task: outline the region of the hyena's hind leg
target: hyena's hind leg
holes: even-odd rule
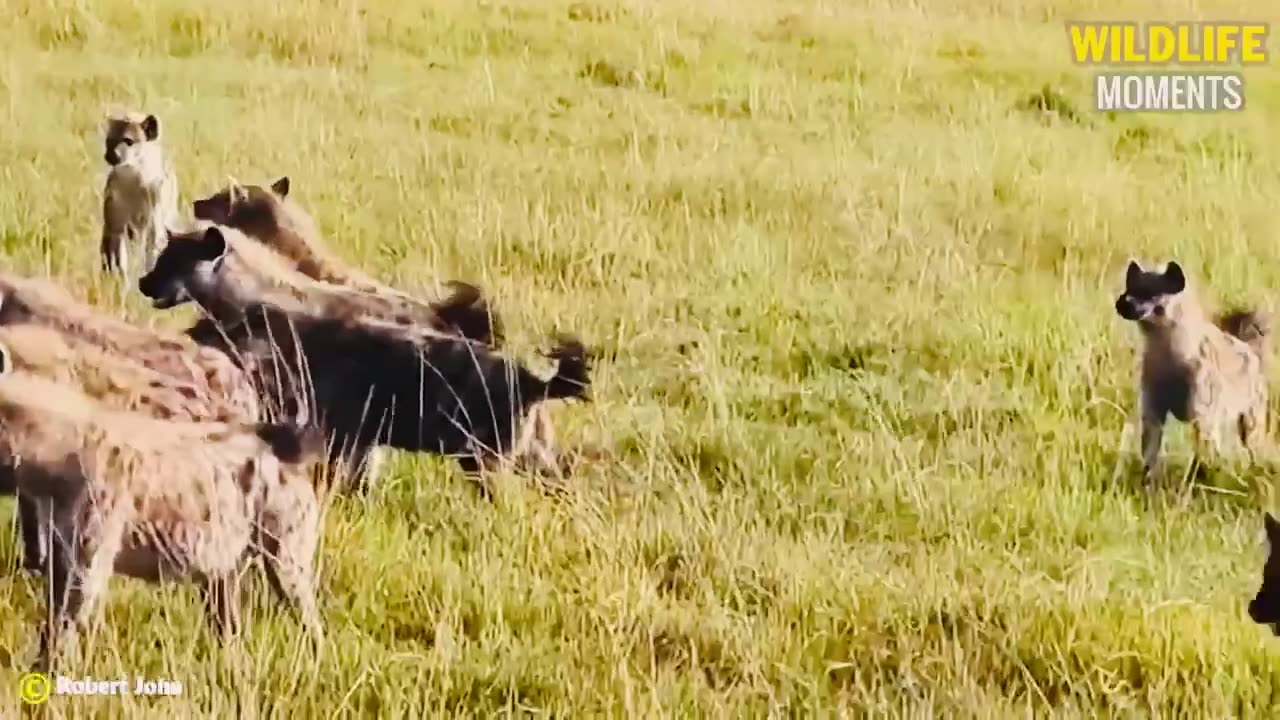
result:
[[[92,616],[112,574],[123,541],[123,523],[114,514],[96,515],[83,528],[76,520],[79,512],[77,507],[55,508],[49,539],[50,559],[46,576],[46,588],[50,603],[37,663],[37,670],[48,671],[57,656],[76,645],[78,632]],[[82,505],[82,500],[72,505]]]
[[[152,190],[149,195],[152,200],[152,208],[143,240],[144,244],[143,258],[145,265],[142,272],[150,272],[154,267],[156,261],[168,242],[169,224],[176,215],[176,200],[171,198],[168,189]]]
[[[1238,417],[1237,424],[1238,435],[1242,446],[1245,450],[1250,463],[1256,462],[1259,435],[1266,432],[1266,403],[1259,402]]]
[[[318,587],[315,557],[319,541],[319,509],[317,503],[309,502],[302,516],[279,522],[273,532],[263,532],[261,536],[261,556],[268,583],[279,599],[297,610],[317,652],[323,647],[324,631],[317,598]]]
[[[1192,476],[1198,479],[1205,477],[1211,464],[1220,460],[1222,456],[1222,443],[1220,423],[1197,419],[1191,422],[1194,457],[1192,467]]]
[[[220,640],[225,641],[239,634],[241,626],[239,596],[239,573],[233,571],[225,574],[206,578],[200,590],[205,603],[209,619]]]

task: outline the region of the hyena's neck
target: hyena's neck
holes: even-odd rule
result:
[[[260,301],[264,293],[253,274],[233,254],[223,260],[224,266],[217,271],[214,281],[207,286],[199,288],[192,288],[192,295],[208,315],[223,324],[237,322],[243,319],[244,309]],[[235,262],[239,267],[226,267]]]
[[[313,279],[338,284],[346,284],[350,279],[328,249],[315,224],[300,208],[285,205],[278,214],[275,229],[275,245],[294,262],[297,270]]]
[[[157,140],[146,144],[140,148],[128,164],[138,175],[143,183],[149,185],[158,185],[166,179],[167,171],[163,148]]]
[[[1157,353],[1173,361],[1184,362],[1194,360],[1199,356],[1203,342],[1212,328],[1198,306],[1189,305],[1181,309],[1176,322],[1147,334],[1148,351]]]

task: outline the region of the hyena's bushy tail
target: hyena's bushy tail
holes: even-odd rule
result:
[[[267,422],[258,424],[256,431],[259,438],[268,444],[272,452],[281,461],[287,464],[297,464],[320,456],[325,449],[325,438],[323,432],[313,425],[301,425],[294,423],[273,423]]]
[[[1259,356],[1263,356],[1266,336],[1270,334],[1269,320],[1259,311],[1248,309],[1234,309],[1223,313],[1216,318],[1215,324],[1223,330],[1248,344]]]

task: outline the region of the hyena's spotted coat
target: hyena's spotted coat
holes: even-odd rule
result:
[[[8,350],[0,346],[0,459],[12,465],[19,493],[36,499],[53,528],[47,575],[51,610],[42,638],[38,669],[47,670],[59,649],[91,615],[113,572],[149,580],[190,579],[201,585],[211,620],[223,635],[236,633],[239,622],[237,593],[239,572],[248,560],[261,556],[271,584],[282,598],[296,606],[316,643],[324,638],[316,598],[314,557],[319,537],[320,506],[307,462],[320,448],[319,438],[287,424],[180,423],[109,410],[74,388],[14,370]]]
[[[103,219],[101,254],[104,269],[122,273],[127,271],[128,245],[132,242],[140,243],[146,270],[152,266],[167,237],[166,228],[178,220],[178,188],[176,175],[169,163],[161,143],[159,119],[153,114],[129,112],[108,115],[105,131],[104,159],[110,167],[103,194]]]
[[[145,329],[93,309],[47,281],[0,272],[0,328],[26,327],[13,338],[15,361],[32,369],[38,365],[44,368],[36,373],[68,381],[71,373],[77,376],[75,382],[88,393],[114,406],[135,409],[143,402],[156,418],[258,420],[261,416],[257,393],[246,374],[223,353],[197,345],[188,337]],[[22,536],[23,566],[32,571],[44,565],[43,527],[30,500],[19,495],[19,531]],[[0,493],[14,493],[13,482],[0,467]],[[40,334],[35,328],[45,328],[55,335]]]
[[[1198,459],[1203,460],[1207,451],[1221,452],[1222,430],[1231,426],[1246,449],[1252,451],[1258,433],[1266,431],[1267,384],[1263,369],[1263,342],[1267,329],[1261,315],[1248,311],[1232,312],[1211,321],[1188,288],[1184,272],[1176,262],[1170,262],[1163,272],[1146,271],[1136,262],[1129,263],[1125,291],[1115,302],[1118,315],[1139,325],[1145,340],[1140,381],[1143,462],[1147,478],[1151,478],[1158,463],[1165,424],[1169,416],[1193,425]]]

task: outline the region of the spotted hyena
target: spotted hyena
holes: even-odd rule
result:
[[[229,184],[217,193],[193,203],[193,212],[197,219],[233,228],[274,251],[298,273],[317,281],[349,288],[384,298],[383,302],[391,302],[399,313],[420,314],[412,322],[432,323],[433,305],[378,281],[346,263],[330,250],[312,217],[289,197],[292,182],[288,176],[281,176],[268,186],[246,185],[229,178]],[[468,328],[463,328],[466,337],[498,346],[503,342],[500,321],[491,313],[489,326],[470,333]],[[445,283],[443,295],[454,294],[460,283]]]
[[[106,122],[104,159],[109,167],[103,198],[103,220],[101,254],[104,270],[126,272],[128,245],[132,242],[141,244],[146,269],[150,268],[167,238],[166,229],[178,220],[178,186],[176,176],[166,157],[161,140],[160,124],[156,115],[138,112],[124,112],[109,115]]]
[[[317,280],[298,272],[285,257],[234,228],[215,225],[171,233],[168,242],[153,270],[139,280],[139,291],[162,310],[193,301],[216,319],[235,316],[262,297],[283,297],[326,314],[365,317],[420,329],[425,332],[458,335],[492,345],[500,335],[500,323],[477,288],[464,283],[449,283],[451,295],[444,300],[427,303],[399,293],[377,293]]]
[[[1144,270],[1136,261],[1128,265],[1125,290],[1114,303],[1119,316],[1137,324],[1145,339],[1139,387],[1142,430],[1142,453],[1145,472],[1150,479],[1158,464],[1164,425],[1170,416],[1192,425],[1195,433],[1197,457],[1203,460],[1206,450],[1221,451],[1221,431],[1230,425],[1250,453],[1258,434],[1266,431],[1267,384],[1263,369],[1264,341],[1267,330],[1263,317],[1254,311],[1235,311],[1210,319],[1189,288],[1185,274],[1177,262],[1169,262],[1163,271]]]
[[[155,383],[175,402],[174,392],[191,395],[195,398],[172,406],[177,409],[184,405],[194,410],[207,402],[234,416],[258,420],[260,413],[257,393],[248,376],[222,352],[196,344],[189,337],[140,327],[101,312],[73,298],[69,293],[49,281],[0,272],[0,327],[32,326],[51,329],[63,338],[57,343],[41,344],[40,335],[25,331],[18,355],[31,362],[44,358],[50,371],[67,372],[50,358],[77,358],[76,365],[85,366],[91,377],[98,377],[98,386],[86,388],[110,402],[137,401],[126,396],[139,394],[135,384],[116,387],[125,377],[134,383],[149,375],[135,366],[156,373],[145,381]],[[19,495],[19,529],[23,538],[23,567],[39,570],[45,559],[34,505]],[[88,357],[98,364],[96,369],[84,365]],[[141,397],[156,397],[157,390],[148,390]],[[109,383],[101,375],[116,375]],[[12,486],[11,482],[0,481],[0,486]]]
[[[60,650],[92,615],[112,573],[153,581],[188,579],[200,585],[212,623],[224,636],[238,632],[238,577],[247,561],[261,557],[271,584],[281,597],[298,608],[315,642],[324,639],[317,603],[314,557],[319,538],[320,503],[307,465],[321,447],[316,435],[289,424],[178,422],[108,409],[73,387],[15,370],[7,349],[0,346],[0,458],[11,466],[18,492],[35,500],[53,529],[46,578],[51,607],[43,633],[37,669],[47,670]]]

